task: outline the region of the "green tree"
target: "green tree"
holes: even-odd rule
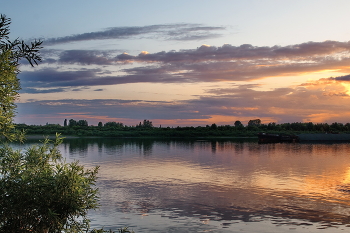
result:
[[[58,147],[63,139],[57,135],[54,143],[47,139],[39,146],[34,146],[24,150],[15,150],[3,142],[0,147],[0,233],[15,233],[30,232],[39,233],[58,233],[64,231],[69,232],[82,232],[88,228],[88,220],[86,216],[88,210],[97,206],[97,189],[94,188],[98,167],[86,171],[78,162],[66,163],[60,161],[62,157]],[[20,87],[20,83],[17,77],[20,58],[26,58],[32,66],[41,60],[39,52],[41,41],[36,41],[28,45],[17,39],[13,41],[9,41],[9,26],[11,21],[4,15],[0,15],[0,135],[10,140],[22,139],[23,135],[16,132],[13,122],[16,107],[14,103],[17,98]]]
[[[124,124],[119,122],[108,122],[104,124],[104,127],[109,127],[120,128],[124,127]]]
[[[142,124],[142,127],[147,128],[153,128],[153,126],[152,121],[150,121],[146,119],[145,119]]]
[[[243,127],[243,123],[242,125],[241,121],[238,120],[234,122],[234,126],[237,128],[239,128]]]
[[[53,143],[47,139],[39,146],[34,146],[30,148],[24,153],[18,150],[14,150],[8,146],[0,147],[0,172],[1,176],[0,185],[0,232],[16,233],[21,232],[61,232],[66,229],[66,232],[82,232],[88,228],[88,220],[86,216],[88,210],[97,207],[97,188],[94,188],[98,167],[86,171],[84,167],[75,162],[70,163],[60,162],[61,156],[58,147],[62,140],[59,136]],[[81,220],[77,220],[78,216]]]
[[[78,125],[77,124],[77,123],[74,119],[70,119],[69,122],[68,126],[71,127]]]
[[[255,119],[253,120],[249,120],[248,125],[249,126],[256,126],[257,127],[261,125],[261,120],[259,119]]]
[[[274,130],[278,127],[277,126],[275,122],[270,122],[269,124],[268,122],[267,129],[270,130]]]
[[[13,119],[15,115],[15,110],[16,106],[14,101],[18,99],[18,92],[20,89],[20,83],[17,77],[19,71],[18,67],[20,59],[25,58],[32,66],[41,60],[39,52],[41,41],[35,41],[28,45],[25,42],[18,39],[10,42],[9,35],[10,31],[9,26],[12,20],[1,14],[0,16],[0,130],[0,135],[10,140],[13,140],[17,137],[21,138],[23,135],[14,132]]]
[[[13,140],[15,135],[11,132],[14,130],[13,119],[15,115],[15,110],[16,106],[14,102],[18,97],[18,92],[20,89],[20,84],[16,74],[16,67],[11,64],[11,51],[3,51],[0,55],[0,105],[1,103],[0,110],[0,123],[1,135],[6,137],[8,139]]]
[[[88,124],[87,120],[79,120],[77,123],[78,126],[84,126],[84,127],[88,126]]]

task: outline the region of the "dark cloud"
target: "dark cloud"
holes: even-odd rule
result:
[[[199,24],[170,24],[168,25],[154,25],[138,27],[116,27],[108,28],[102,31],[86,33],[63,37],[57,38],[51,38],[44,40],[44,45],[50,45],[54,44],[75,42],[82,41],[96,40],[115,39],[126,39],[133,38],[137,39],[144,38],[160,39],[165,40],[194,40],[214,38],[221,36],[219,33],[213,33],[213,32],[225,30],[225,27],[213,27],[203,26]]]
[[[25,87],[27,88],[22,88],[20,92],[21,93],[37,94],[42,93],[50,93],[65,92],[70,90],[66,88],[55,88],[45,89],[33,88]]]
[[[106,85],[113,85],[129,83],[138,83],[142,82],[157,83],[166,83],[191,82],[184,77],[168,74],[166,70],[143,67],[143,68],[129,70],[130,75],[122,76],[99,76],[98,74],[101,70],[97,69],[74,71],[61,71],[51,68],[42,69],[35,72],[31,72],[25,71],[19,74],[19,78],[21,79],[23,89],[21,93],[31,93],[35,90],[39,91],[45,88],[50,89],[58,87],[82,87]]]
[[[116,51],[80,50],[68,50],[60,53],[56,52],[59,57],[57,61],[61,63],[66,63],[70,64],[75,63],[86,65],[88,64],[105,65],[109,65],[121,62],[147,62],[170,63],[189,63],[212,62],[221,62],[225,61],[236,62],[248,62],[258,64],[263,64],[274,63],[278,61],[285,63],[296,61],[301,62],[317,62],[330,61],[334,60],[333,55],[337,54],[336,59],[348,57],[350,49],[350,42],[325,41],[323,42],[309,42],[300,44],[285,46],[260,47],[248,44],[244,44],[240,46],[235,46],[228,44],[219,47],[203,45],[195,49],[188,49],[186,50],[151,53],[143,52],[137,55],[132,55],[125,53],[120,54],[113,57],[113,55]],[[47,62],[53,62],[52,58],[48,58]]]
[[[213,61],[222,61],[243,60],[258,61],[261,59],[299,59],[305,60],[310,59],[315,59],[315,57],[320,57],[324,58],[325,55],[331,55],[335,53],[346,52],[350,52],[350,42],[324,41],[326,42],[311,42],[281,47],[282,46],[263,47],[255,46],[248,44],[244,44],[240,46],[233,46],[229,44],[226,44],[220,47],[203,45],[196,49],[176,51],[164,52],[164,51],[152,54],[148,53],[141,53],[136,56],[122,54],[115,57],[119,60],[139,61],[154,62],[161,62],[165,63],[174,62],[190,62]]]
[[[31,72],[25,71],[19,74],[19,78],[21,79],[21,84],[23,88],[22,92],[26,93],[27,90],[31,90],[35,89],[37,90],[43,88],[50,89],[54,87],[73,87],[86,86],[85,83],[95,83],[97,78],[96,73],[101,71],[97,69],[74,71],[62,71],[60,72],[55,69],[51,68],[46,68],[35,72]]]
[[[72,91],[76,91],[74,92],[83,91],[91,88],[88,87],[82,87],[80,88],[76,88],[70,90]]]
[[[112,61],[108,58],[109,54],[106,52],[97,51],[93,50],[68,50],[62,52],[59,57],[58,62],[63,63],[76,63],[84,65],[96,64],[97,65],[108,65],[112,64]]]
[[[341,76],[335,77],[328,78],[331,80],[340,81],[350,81],[350,74],[348,75]]]

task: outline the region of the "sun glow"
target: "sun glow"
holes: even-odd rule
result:
[[[350,84],[348,83],[343,82],[340,84],[346,88],[346,95],[347,93],[350,97]]]

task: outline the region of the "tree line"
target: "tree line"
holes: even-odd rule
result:
[[[83,136],[121,137],[211,137],[230,136],[242,137],[247,136],[251,137],[256,136],[258,132],[294,134],[305,133],[346,133],[350,132],[350,123],[345,124],[336,122],[330,124],[326,123],[298,122],[278,124],[274,122],[263,124],[260,119],[251,119],[246,126],[242,122],[238,120],[231,125],[218,125],[214,123],[210,125],[200,126],[166,127],[158,126],[160,127],[153,126],[152,121],[146,119],[133,126],[129,126],[122,123],[113,121],[104,123],[100,122],[96,126],[88,124],[88,120],[83,120],[65,119],[63,126],[59,124],[33,125],[19,124],[15,125],[18,130],[24,130],[28,135],[33,134],[48,135],[57,133],[61,133],[62,135]]]

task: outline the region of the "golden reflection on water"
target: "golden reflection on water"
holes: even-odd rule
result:
[[[177,218],[181,216],[191,217],[200,216],[200,223],[206,225],[211,225],[213,221],[228,221],[225,227],[229,228],[234,221],[252,222],[255,218],[264,219],[268,216],[272,216],[271,220],[272,224],[310,224],[327,222],[327,228],[336,222],[342,225],[349,224],[350,184],[350,145],[346,143],[342,144],[260,144],[248,142],[234,142],[228,141],[185,141],[122,143],[115,146],[111,145],[107,146],[102,143],[97,149],[93,143],[88,147],[85,157],[80,160],[85,164],[101,165],[99,181],[103,211],[107,212],[109,216],[114,216],[118,212],[125,214],[130,213],[139,213],[144,218],[150,219],[154,215],[160,215],[165,211],[171,211],[168,219]],[[298,219],[307,222],[301,223],[280,223],[278,218],[287,219]],[[76,153],[67,147],[65,152],[72,158],[82,151]]]
[[[340,149],[321,147],[317,145],[313,148],[309,148],[307,144],[307,152],[299,155],[287,153],[283,145],[262,145],[262,147],[253,149],[249,146],[245,146],[239,149],[235,148],[236,153],[232,153],[232,148],[225,145],[220,147],[215,153],[215,162],[219,161],[220,165],[207,163],[203,164],[196,160],[200,157],[201,152],[207,156],[207,148],[200,145],[192,149],[194,153],[189,158],[179,155],[172,157],[161,158],[161,155],[149,158],[142,158],[138,157],[124,160],[121,166],[110,161],[103,165],[103,168],[100,173],[102,179],[113,179],[118,176],[118,180],[137,182],[164,182],[176,184],[189,184],[200,183],[216,186],[238,188],[253,187],[261,189],[267,189],[279,191],[292,191],[301,195],[315,195],[316,192],[321,196],[331,195],[338,186],[350,184],[350,159],[343,156],[350,150],[346,147],[339,155],[332,154]]]

